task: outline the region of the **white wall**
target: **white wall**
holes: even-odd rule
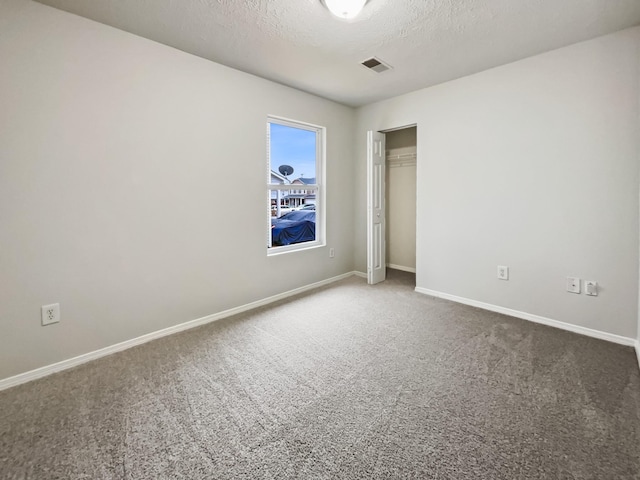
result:
[[[386,133],[386,150],[387,154],[386,171],[386,261],[388,265],[415,270],[416,262],[416,169],[415,158],[417,141],[416,128],[412,127]],[[414,157],[405,157],[408,155],[414,155]]]
[[[551,52],[471,76],[357,109],[358,193],[356,243],[356,269],[366,270],[366,130],[383,130],[416,123],[418,127],[417,286],[635,339],[638,313],[639,175],[639,106],[640,28],[635,28]],[[597,298],[566,293],[565,277],[569,275],[600,282],[601,292]],[[511,270],[511,281],[496,280],[496,265],[508,265]]]
[[[353,110],[213,63],[100,24],[32,2],[5,0],[0,6],[0,379],[145,334],[353,270],[353,215],[345,206],[353,204]],[[268,113],[327,126],[328,246],[335,247],[336,258],[329,260],[328,247],[266,258],[266,120]],[[60,302],[62,323],[40,327],[40,305]]]

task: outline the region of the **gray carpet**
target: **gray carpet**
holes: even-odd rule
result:
[[[337,479],[377,478],[468,479],[640,479],[640,374],[632,349],[414,293],[412,275],[390,270],[388,282],[372,287],[356,276],[296,298],[150,343],[31,383],[0,392],[0,479],[255,479],[268,478]]]

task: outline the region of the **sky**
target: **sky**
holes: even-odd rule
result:
[[[316,176],[316,133],[312,131],[271,123],[270,124],[270,147],[271,169],[279,173],[279,167],[282,165],[288,165],[294,168],[294,173],[288,176],[289,180],[294,180],[302,176],[305,178],[311,178]]]

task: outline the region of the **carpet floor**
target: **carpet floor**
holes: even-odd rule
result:
[[[356,276],[306,294],[124,351],[58,374],[0,392],[0,479],[399,479],[640,479],[640,374],[633,349],[414,293],[414,275],[390,270],[388,281],[372,287]]]

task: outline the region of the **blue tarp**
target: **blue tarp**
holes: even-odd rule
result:
[[[310,241],[315,241],[315,211],[311,210],[302,210],[298,211],[293,211],[286,214],[277,219],[272,219],[272,246],[281,246]]]

